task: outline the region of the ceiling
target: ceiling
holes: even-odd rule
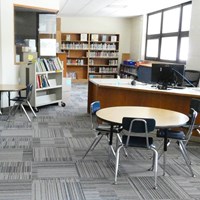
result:
[[[190,0],[60,0],[60,10],[58,13],[59,16],[72,17],[127,17],[131,17],[140,15],[152,12],[158,10],[176,5],[184,2],[188,2]]]

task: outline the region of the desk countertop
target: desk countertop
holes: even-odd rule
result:
[[[200,87],[192,88],[190,87],[182,89],[173,89],[171,88],[166,90],[162,90],[155,88],[157,87],[152,87],[152,84],[147,84],[139,82],[136,81],[136,85],[131,85],[131,79],[93,79],[88,80],[91,81],[93,84],[104,87],[108,87],[124,89],[135,90],[143,90],[151,92],[162,93],[176,94],[177,95],[191,96],[195,97],[200,98]]]

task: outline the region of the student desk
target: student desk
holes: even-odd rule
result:
[[[94,101],[99,100],[101,104],[101,108],[104,108],[114,106],[143,106],[160,108],[177,111],[185,114],[189,113],[190,106],[190,102],[192,98],[200,98],[200,88],[171,89],[167,90],[160,90],[154,87],[150,84],[146,84],[137,82],[135,86],[131,86],[131,79],[119,79],[121,80],[113,79],[90,79],[88,85],[88,114],[89,112],[90,104]],[[200,114],[197,119],[197,123],[200,123]]]

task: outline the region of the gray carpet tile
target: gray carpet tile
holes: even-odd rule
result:
[[[49,200],[85,200],[85,197],[79,180],[74,178],[69,178],[67,179],[59,179],[39,180],[34,180],[32,186],[32,200],[44,200],[42,199]]]
[[[29,123],[23,112],[17,112],[15,116],[12,116],[6,121],[3,115],[0,119],[0,200],[107,200],[127,200],[150,199],[160,199],[164,200],[173,199],[200,199],[200,148],[199,144],[194,142],[189,143],[188,148],[196,178],[191,177],[176,143],[172,142],[168,149],[167,155],[166,176],[162,176],[163,168],[163,158],[161,157],[159,161],[158,172],[158,189],[154,191],[153,187],[154,183],[153,172],[148,170],[152,163],[152,152],[137,148],[132,148],[128,150],[128,158],[121,149],[119,172],[117,185],[113,184],[114,180],[115,160],[113,156],[110,156],[110,149],[108,145],[108,140],[104,136],[92,152],[91,150],[83,161],[82,158],[95,137],[95,133],[91,130],[90,117],[87,111],[87,84],[73,83],[67,90],[63,89],[63,101],[67,106],[52,105],[40,107],[37,113],[37,118],[33,118],[31,111],[27,108],[28,113],[33,121]],[[156,138],[154,133],[155,145],[158,146],[162,140]],[[114,147],[115,145],[115,136],[114,138]]]
[[[145,176],[146,177],[131,177],[129,178],[131,185],[135,188],[136,188],[142,199],[181,199],[181,200],[185,199],[190,199],[191,197],[178,185],[176,183],[171,177],[167,177],[159,176],[158,179],[158,188],[157,190],[153,189],[154,183],[154,178]]]
[[[8,181],[1,181],[0,179],[0,200],[32,200],[32,189],[31,191],[32,185],[32,181],[21,181],[19,178],[18,180]]]

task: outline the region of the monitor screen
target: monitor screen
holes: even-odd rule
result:
[[[151,79],[152,83],[156,83],[162,85],[166,86],[164,87],[175,85],[182,86],[183,84],[183,79],[184,75],[185,67],[184,65],[172,64],[159,64],[156,63],[152,64],[152,70]]]

